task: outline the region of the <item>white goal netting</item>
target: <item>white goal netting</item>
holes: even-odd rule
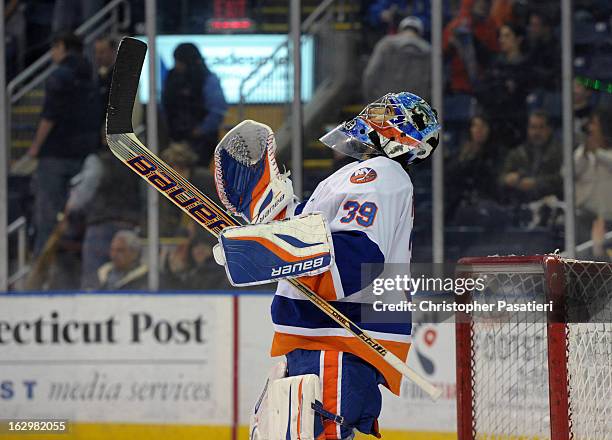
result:
[[[555,330],[550,330],[548,312],[515,312],[500,314],[474,314],[464,338],[469,338],[466,344],[458,344],[458,383],[469,379],[468,394],[459,399],[459,416],[468,429],[460,430],[460,439],[560,439],[566,436],[573,439],[612,440],[612,265],[568,260],[554,257],[552,266],[547,264],[551,257],[511,258],[490,257],[469,262],[471,274],[486,278],[488,300],[502,300],[512,303],[534,300],[539,303],[564,301],[567,324],[557,324]],[[563,277],[560,284],[555,277]]]
[[[612,264],[600,264],[563,261],[567,280],[568,308],[570,321],[585,321],[567,324],[567,347],[569,410],[571,423],[570,430],[574,439],[612,440]],[[571,316],[574,312],[583,316]]]

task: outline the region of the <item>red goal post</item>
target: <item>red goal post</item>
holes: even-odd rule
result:
[[[543,304],[552,301],[553,309],[537,315],[514,312],[505,315],[503,321],[471,314],[456,320],[456,338],[458,435],[459,440],[551,439],[556,440],[575,439],[604,440],[612,438],[612,264],[566,259],[556,255],[526,256],[464,258],[458,262],[462,276],[484,277],[487,286],[509,301],[527,295],[538,297]],[[472,295],[465,295],[462,301],[474,302]]]

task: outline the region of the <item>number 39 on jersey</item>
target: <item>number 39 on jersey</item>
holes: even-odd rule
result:
[[[347,214],[340,219],[340,222],[347,224],[353,222],[355,222],[361,226],[368,227],[374,223],[378,209],[376,204],[373,202],[366,201],[362,203],[354,200],[348,200],[343,204],[343,209]]]

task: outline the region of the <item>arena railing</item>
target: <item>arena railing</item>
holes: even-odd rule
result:
[[[8,282],[8,286],[22,287],[20,286],[14,286],[18,283],[26,276],[29,271],[29,267],[26,260],[27,256],[27,223],[25,217],[21,216],[15,220],[7,227],[7,231],[9,239],[13,234],[17,234],[17,264],[15,273],[9,275]]]
[[[6,134],[9,147],[9,157],[15,158],[15,148],[21,148],[24,152],[29,140],[27,136],[33,137],[42,99],[42,90],[38,91],[55,67],[52,62],[50,50],[15,77],[7,86],[8,129]],[[81,37],[86,47],[102,35],[117,35],[120,31],[129,27],[131,20],[131,9],[129,0],[113,0],[75,30],[75,34]],[[19,135],[18,131],[27,131]],[[16,107],[19,111],[15,112]]]
[[[287,120],[289,114],[293,91],[293,79],[292,65],[289,61],[292,48],[289,34],[286,40],[279,44],[274,51],[251,71],[241,82],[239,90],[240,99],[238,107],[238,115],[240,120],[248,118],[246,107],[252,102],[252,98],[256,93],[260,99],[281,103],[284,107],[283,118],[277,122],[277,128]],[[345,21],[346,15],[344,1],[332,0],[325,0],[300,24],[302,35],[310,35],[314,37],[324,37],[326,32],[330,31],[336,21]],[[322,84],[332,72],[332,61],[327,61],[328,68],[321,69],[317,68],[315,74],[316,82]]]

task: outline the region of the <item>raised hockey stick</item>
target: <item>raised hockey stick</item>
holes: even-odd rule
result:
[[[120,43],[112,79],[106,125],[107,141],[111,152],[208,231],[217,237],[225,227],[241,225],[238,221],[209,198],[145,147],[134,134],[131,119],[133,106],[136,96],[140,74],[147,48],[147,44],[132,38],[124,38]],[[397,357],[326,301],[296,279],[287,280],[321,310],[337,323],[360,340],[400,373],[410,379],[434,400],[440,396],[441,391],[409,367]]]

